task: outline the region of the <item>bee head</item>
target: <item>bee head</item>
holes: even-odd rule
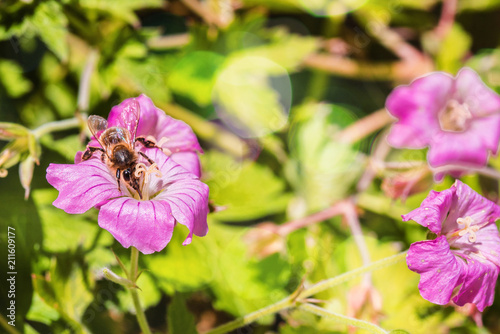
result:
[[[123,175],[123,179],[127,182],[130,181],[132,174],[132,172],[130,168],[128,168],[124,170],[122,174]]]

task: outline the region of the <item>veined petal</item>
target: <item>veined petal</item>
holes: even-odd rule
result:
[[[468,303],[472,303],[477,306],[478,310],[482,312],[485,308],[493,303],[495,292],[495,287],[499,272],[499,268],[495,265],[487,260],[474,256],[470,257],[466,257],[467,263],[462,266],[465,272],[464,278],[464,282],[457,295],[452,299],[457,305],[462,306]]]
[[[115,176],[110,171],[107,166],[97,159],[94,158],[77,164],[50,164],[47,170],[47,181],[59,191],[58,197],[53,204],[68,213],[76,214],[85,212],[94,206],[97,206],[111,198],[121,196]]]
[[[421,275],[418,287],[423,298],[433,303],[441,305],[447,304],[450,300],[454,289],[464,282],[466,270],[464,261],[456,258],[451,251],[445,236],[441,236],[434,240],[423,241],[414,243],[410,247],[407,257],[407,264],[409,269]]]
[[[447,218],[443,224],[442,233],[445,234],[463,228],[463,226],[459,226],[457,219],[462,218],[471,217],[473,222],[471,226],[483,226],[494,222],[500,218],[500,207],[491,201],[480,195],[461,181],[457,180],[451,189],[456,189],[455,193],[452,198],[451,209]]]
[[[127,197],[122,197],[110,201],[101,207],[98,218],[99,226],[107,230],[126,248],[131,246],[136,247],[141,253],[148,254],[160,251],[166,247],[172,236],[173,230],[175,225],[175,221],[168,203],[161,201],[140,201]]]
[[[429,228],[433,233],[437,234],[441,232],[442,225],[450,209],[452,202],[452,197],[455,191],[455,188],[450,188],[441,192],[431,191],[429,195],[422,203],[420,207],[403,216],[402,214],[403,221],[413,220],[425,227]]]
[[[153,148],[145,150],[147,156],[156,162],[161,173],[161,178],[154,175],[151,176],[149,194],[157,194],[154,198],[155,201],[166,201],[171,208],[173,216],[177,222],[189,228],[189,234],[183,244],[190,244],[193,233],[198,236],[204,236],[208,231],[207,219],[208,211],[208,186],[202,182],[192,173],[188,171],[174,161],[172,157],[166,156],[161,150]]]

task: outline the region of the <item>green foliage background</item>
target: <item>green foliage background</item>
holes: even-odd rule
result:
[[[361,223],[372,261],[391,255],[426,237],[424,230],[412,223],[403,223],[398,216],[418,206],[427,192],[411,196],[405,203],[390,200],[379,188],[384,175],[378,175],[368,189],[356,195],[356,185],[368,165],[368,157],[384,129],[349,143],[338,139],[344,128],[383,107],[390,89],[430,70],[444,70],[454,74],[463,66],[473,67],[493,89],[500,91],[500,31],[498,27],[500,0],[458,0],[456,19],[443,37],[435,33],[444,3],[436,0],[364,0],[338,1],[274,0],[206,0],[191,7],[192,1],[134,0],[5,0],[0,3],[0,122],[18,123],[29,129],[84,113],[105,116],[121,100],[144,93],[168,114],[191,125],[203,145],[203,181],[209,185],[212,203],[224,209],[209,215],[209,235],[182,246],[187,231],[177,226],[171,243],[161,252],[141,257],[139,267],[146,270],[139,279],[141,301],[153,330],[158,333],[197,333],[278,301],[293,292],[302,283],[311,284],[363,265],[349,229],[338,216],[271,240],[250,238],[248,233],[258,231],[256,224],[269,221],[280,224],[317,212],[348,196],[357,195]],[[47,184],[44,173],[49,163],[72,163],[75,153],[86,146],[78,128],[45,134],[31,151],[21,151],[0,183],[0,314],[6,311],[7,226],[16,229],[16,330],[23,333],[139,333],[130,296],[124,288],[101,277],[103,266],[120,273],[113,251],[127,264],[130,251],[122,248],[107,231],[98,228],[95,208],[82,215],[69,215],[51,205],[58,192]],[[379,313],[367,306],[356,314],[364,320],[377,321],[387,330],[403,329],[412,333],[500,333],[500,298],[483,314],[484,328],[478,328],[472,319],[450,307],[435,306],[420,297],[417,287],[419,277],[401,263],[373,273],[373,281],[384,302]],[[237,333],[346,333],[348,327],[295,309],[251,324]],[[348,292],[359,285],[359,279],[316,296],[327,309],[344,314],[348,312]],[[426,56],[427,61],[405,61],[379,34],[384,29],[394,31]],[[35,166],[30,195],[25,201],[17,163],[40,153],[40,164]],[[488,189],[491,198],[498,198],[498,182],[471,176],[466,180],[477,190]],[[419,153],[391,152],[396,161],[426,157]],[[269,255],[263,251],[272,241],[277,252]],[[436,190],[446,189],[453,182],[447,178]],[[7,149],[14,144],[3,141],[0,148]],[[84,77],[90,75],[87,95]]]

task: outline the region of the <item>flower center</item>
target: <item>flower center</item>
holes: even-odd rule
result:
[[[473,220],[470,216],[468,216],[464,218],[458,218],[456,222],[460,225],[464,225],[465,227],[453,233],[452,236],[456,237],[457,236],[461,237],[465,235],[470,234],[469,235],[468,239],[470,243],[474,243],[477,240],[476,233],[480,228],[480,226],[474,225],[476,226],[471,226],[474,221]]]
[[[446,131],[455,132],[462,132],[466,130],[468,123],[469,119],[471,119],[472,115],[466,103],[460,103],[452,98],[447,104],[445,108],[441,111],[439,115],[439,119],[440,125],[442,130]]]
[[[137,163],[136,168],[134,173],[135,177],[139,178],[141,175],[145,175],[142,181],[141,190],[142,195],[144,200],[148,200],[149,198],[149,187],[147,186],[149,182],[150,175],[155,174],[158,178],[162,177],[162,174],[158,167],[156,163],[154,163],[148,167],[143,163],[141,162],[142,163]]]

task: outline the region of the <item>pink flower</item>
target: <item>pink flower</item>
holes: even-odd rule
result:
[[[500,136],[500,96],[487,87],[481,80],[477,73],[468,68],[463,68],[455,78],[443,72],[435,72],[415,80],[410,85],[397,87],[389,96],[386,102],[386,107],[390,114],[399,119],[392,127],[388,136],[389,145],[399,148],[411,148],[418,149],[429,147],[427,159],[432,167],[436,167],[454,164],[476,167],[484,167],[487,163],[489,152],[497,155]]]
[[[413,220],[429,229],[436,237],[436,239],[417,242],[411,245],[407,255],[407,264],[410,270],[420,274],[419,290],[422,297],[435,304],[444,305],[451,300],[461,307],[467,303],[474,303],[481,312],[493,302],[496,283],[500,268],[500,237],[495,222],[500,216],[500,207],[476,193],[468,186],[457,180],[451,188],[441,192],[431,191],[420,207],[403,216],[404,221]]]
[[[196,136],[188,125],[165,114],[165,112],[155,106],[150,98],[143,94],[136,98],[130,98],[125,100],[118,105],[113,107],[110,112],[108,118],[108,127],[118,126],[127,129],[131,134],[134,130],[135,124],[132,122],[124,122],[123,117],[123,112],[130,112],[129,108],[134,108],[134,101],[138,102],[140,109],[140,115],[139,122],[137,126],[136,137],[144,137],[147,139],[153,139],[163,150],[167,155],[171,155],[173,160],[189,171],[200,177],[201,173],[200,162],[196,152],[202,153],[203,151],[199,144]],[[87,146],[100,147],[99,143],[93,138]]]
[[[47,170],[47,181],[59,191],[59,195],[53,204],[68,213],[80,214],[95,206],[100,209],[98,219],[99,226],[107,230],[126,248],[133,246],[146,255],[164,249],[172,237],[173,229],[177,222],[189,228],[189,233],[183,244],[190,244],[193,235],[204,236],[208,231],[207,223],[208,205],[208,186],[200,181],[196,176],[186,170],[157,148],[143,150],[157,165],[158,169],[141,177],[143,198],[148,200],[140,200],[132,195],[123,183],[119,191],[115,174],[96,154],[91,159],[75,164],[50,164]],[[147,163],[141,156],[140,162]]]
[[[167,116],[153,105],[150,99],[143,95],[139,97],[126,100],[111,110],[109,121],[97,116],[89,117],[89,127],[96,137],[91,140],[85,153],[78,152],[75,158],[75,164],[50,164],[47,170],[47,181],[59,191],[59,195],[53,204],[71,214],[83,213],[93,207],[100,209],[98,220],[99,226],[107,230],[126,248],[133,246],[145,254],[163,250],[171,239],[174,226],[179,223],[187,227],[189,232],[184,244],[190,244],[193,235],[204,236],[208,231],[207,223],[208,205],[208,186],[199,180],[200,169],[196,151],[202,151],[195,136],[187,125]]]

